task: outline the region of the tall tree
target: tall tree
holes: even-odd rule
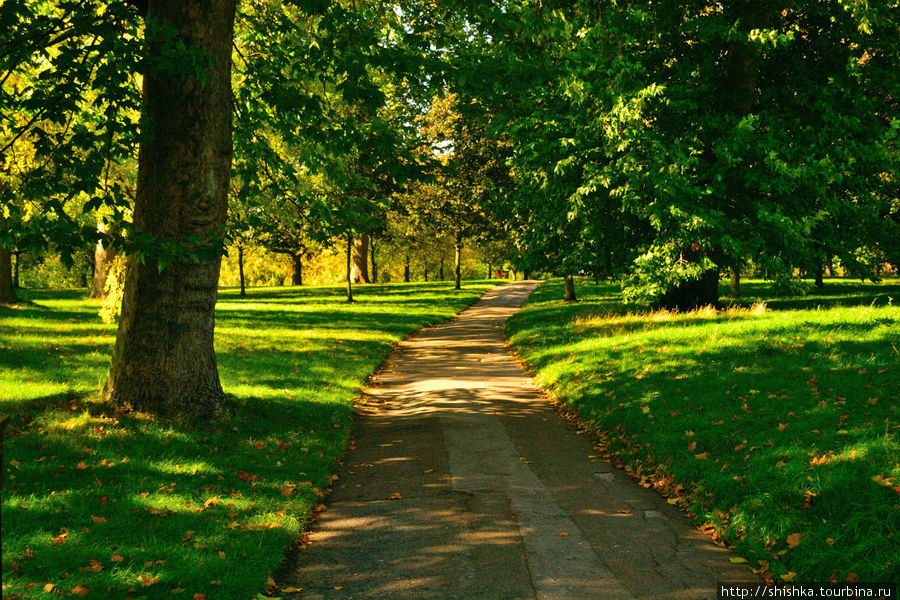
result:
[[[119,404],[159,412],[214,414],[220,407],[223,397],[213,345],[214,313],[225,224],[232,150],[231,129],[231,58],[235,0],[149,0],[147,10],[148,67],[143,82],[143,115],[144,135],[140,145],[138,178],[132,237],[156,248],[139,259],[129,261],[119,329],[105,388],[106,397]]]

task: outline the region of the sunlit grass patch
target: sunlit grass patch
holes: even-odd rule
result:
[[[160,421],[148,414],[120,414],[98,400],[116,329],[100,322],[98,302],[73,298],[71,292],[36,294],[37,306],[0,312],[0,411],[12,416],[5,441],[2,519],[4,598],[42,598],[54,595],[95,598],[165,598],[250,599],[266,587],[266,581],[326,493],[335,461],[344,452],[352,427],[353,399],[396,341],[422,325],[446,319],[468,305],[493,283],[466,283],[462,292],[442,283],[363,287],[357,291],[357,304],[344,304],[341,288],[292,288],[252,289],[244,300],[231,290],[222,291],[217,309],[217,352],[222,382],[230,398],[224,416],[210,423]]]
[[[766,293],[766,286],[752,281],[746,288],[746,297],[726,310],[704,309],[680,313],[651,311],[617,302],[614,286],[582,283],[578,305],[562,303],[561,282],[550,281],[536,291],[525,310],[511,318],[508,329],[514,349],[535,373],[535,379],[597,433],[598,444],[610,458],[647,487],[656,487],[694,514],[706,531],[734,545],[757,568],[786,579],[826,580],[897,580],[900,575],[900,369],[900,310],[891,299],[900,297],[898,284],[864,286],[835,281],[803,298],[779,298]]]

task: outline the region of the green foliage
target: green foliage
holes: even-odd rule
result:
[[[763,282],[745,282],[742,303],[724,311],[706,309],[683,313],[649,312],[623,302],[617,285],[583,283],[579,305],[560,303],[562,281],[545,282],[531,297],[525,309],[511,318],[506,328],[515,352],[535,374],[536,381],[588,426],[605,455],[646,487],[657,489],[694,516],[705,531],[734,546],[753,567],[787,581],[895,580],[900,557],[898,506],[900,485],[900,406],[897,387],[900,310],[895,304],[900,288],[896,282],[867,286],[829,279],[826,289],[800,298],[779,298]]]

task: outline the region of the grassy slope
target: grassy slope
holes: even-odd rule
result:
[[[900,580],[900,383],[900,285],[867,286],[830,281],[826,292],[790,299],[767,298],[767,287],[760,283],[745,284],[743,305],[768,299],[768,310],[700,311],[683,315],[634,313],[620,303],[615,286],[579,285],[582,303],[563,305],[561,281],[550,281],[534,292],[526,308],[509,321],[507,328],[514,349],[535,374],[538,382],[598,434],[599,445],[646,486],[655,486],[697,516],[707,531],[733,544],[755,566],[787,580]]]
[[[217,309],[217,349],[223,385],[231,396],[229,415],[213,424],[160,422],[145,415],[117,416],[95,400],[108,364],[115,328],[100,323],[97,303],[76,292],[34,293],[31,298],[44,307],[0,311],[0,411],[12,415],[5,442],[3,505],[3,598],[48,597],[47,592],[107,598],[164,598],[249,599],[265,587],[267,573],[276,568],[328,486],[334,463],[344,450],[352,427],[352,400],[395,342],[422,325],[446,319],[472,302],[493,283],[467,283],[456,293],[451,283],[358,287],[357,304],[345,305],[340,288],[283,288],[251,290],[245,300],[232,291],[222,292]]]

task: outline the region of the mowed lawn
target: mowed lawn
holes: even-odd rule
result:
[[[217,349],[221,379],[229,397],[226,414],[212,422],[162,421],[145,414],[121,414],[98,401],[116,329],[99,321],[99,302],[86,300],[82,292],[33,292],[26,295],[40,306],[14,310],[0,308],[0,412],[11,416],[4,441],[2,507],[3,598],[83,597],[88,598],[249,599],[266,590],[268,580],[326,493],[335,462],[344,452],[352,430],[353,401],[393,344],[418,327],[447,319],[477,299],[493,282],[465,282],[461,292],[451,282],[357,287],[355,304],[346,305],[341,288],[253,288],[244,300],[231,290],[221,292],[217,312]]]
[[[595,434],[599,449],[646,487],[655,487],[694,516],[705,531],[735,547],[753,568],[776,580],[900,582],[900,286],[896,282],[873,286],[829,279],[824,290],[793,298],[775,298],[761,281],[745,284],[736,308],[728,311],[704,310],[681,314],[648,311],[621,303],[616,286],[579,282],[580,303],[564,304],[561,280],[544,283],[506,326],[513,348],[535,375],[536,381]]]

